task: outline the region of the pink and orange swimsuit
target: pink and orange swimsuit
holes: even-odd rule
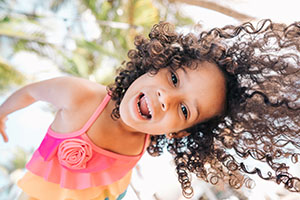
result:
[[[25,193],[31,197],[43,200],[63,200],[67,199],[86,200],[110,200],[121,199],[130,182],[131,174],[132,169],[140,159],[145,151],[147,142],[149,135],[146,135],[143,151],[139,155],[133,156],[128,156],[108,151],[97,146],[90,140],[86,133],[89,128],[101,113],[109,101],[111,96],[107,95],[106,96],[86,124],[80,130],[70,133],[57,133],[51,130],[51,125],[49,128],[46,135],[38,149],[34,153],[31,159],[25,167],[29,170],[18,183]]]

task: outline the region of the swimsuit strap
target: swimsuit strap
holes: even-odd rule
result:
[[[76,131],[68,133],[63,133],[63,134],[56,132],[52,130],[51,125],[49,127],[47,133],[56,138],[64,138],[73,137],[81,135],[87,131],[94,122],[104,109],[108,103],[111,98],[111,97],[108,93],[100,104],[96,109],[92,116],[89,119],[82,128]]]
[[[80,132],[82,133],[86,132],[95,121],[104,109],[110,100],[111,98],[112,97],[108,94],[107,93],[105,97],[99,106],[97,108],[93,114],[86,123],[81,129]]]

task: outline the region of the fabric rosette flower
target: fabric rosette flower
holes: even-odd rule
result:
[[[86,166],[87,162],[91,159],[92,155],[92,148],[90,144],[82,140],[78,139],[67,139],[60,143],[60,144],[58,148],[58,159],[61,165],[71,169],[82,169],[86,168]]]

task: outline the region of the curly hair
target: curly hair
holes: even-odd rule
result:
[[[151,136],[151,142],[147,152],[154,156],[160,156],[165,147],[174,157],[178,179],[180,183],[185,197],[191,197],[193,193],[190,173],[212,184],[217,184],[221,180],[227,182],[232,188],[239,188],[244,185],[250,188],[254,187],[254,182],[247,174],[257,174],[261,179],[272,180],[279,184],[283,183],[288,190],[298,192],[300,191],[300,179],[290,174],[286,158],[294,163],[298,162],[300,143],[300,116],[298,111],[300,107],[300,66],[299,58],[300,46],[300,22],[294,23],[289,25],[274,23],[270,20],[262,20],[256,27],[248,22],[238,26],[229,25],[222,28],[214,28],[209,31],[203,31],[199,35],[193,34],[182,35],[176,32],[172,24],[164,22],[154,25],[147,39],[142,36],[137,36],[134,43],[136,48],[128,52],[129,61],[126,62],[125,68],[121,69],[113,84],[107,88],[111,91],[112,99],[116,101],[115,107],[112,113],[112,118],[119,118],[119,105],[126,91],[133,81],[145,73],[156,73],[163,68],[170,68],[174,70],[185,67],[196,68],[195,60],[215,63],[223,73],[226,80],[226,101],[225,110],[222,115],[196,125],[185,130],[191,134],[183,138],[166,139],[165,135]],[[254,159],[271,168],[265,172],[260,168],[247,164],[247,159]]]

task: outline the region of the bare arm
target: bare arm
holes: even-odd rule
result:
[[[84,95],[78,95],[85,91],[85,85],[88,81],[79,78],[61,77],[47,80],[35,83],[28,85],[18,90],[11,95],[0,107],[0,133],[6,142],[9,140],[5,131],[5,122],[9,114],[18,110],[26,107],[37,101],[43,101],[51,103],[59,109],[72,109],[80,99]]]

